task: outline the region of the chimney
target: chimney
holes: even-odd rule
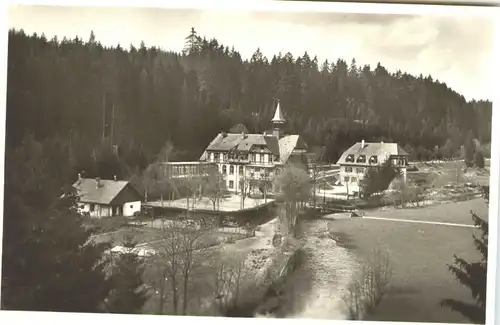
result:
[[[78,180],[81,180],[82,178],[82,177],[81,173],[78,173]]]
[[[115,183],[117,180],[117,176],[115,174],[114,177],[113,176]]]
[[[243,133],[240,135],[242,135],[242,139],[245,139],[247,137],[245,132],[241,132]]]
[[[221,134],[223,138],[226,138],[227,137],[227,133],[225,131],[221,131]]]
[[[365,146],[365,142],[364,138],[361,142],[361,148],[363,149]]]
[[[100,188],[101,186],[100,178],[98,177],[94,180],[96,180],[96,184],[97,188]]]

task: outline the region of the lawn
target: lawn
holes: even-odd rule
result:
[[[375,246],[387,249],[390,253],[393,272],[390,292],[385,296],[376,310],[367,320],[384,321],[428,322],[468,323],[462,315],[441,307],[439,303],[441,299],[448,298],[471,300],[471,295],[467,288],[459,284],[447,269],[447,264],[452,262],[454,253],[468,260],[476,260],[479,256],[472,243],[472,234],[479,231],[475,229],[440,225],[422,224],[357,218],[330,221],[328,226],[331,232],[338,236],[345,246],[361,258],[368,256]],[[477,199],[472,201],[445,204],[412,210],[382,210],[371,212],[370,216],[405,219],[461,223],[471,224],[470,210],[477,212],[482,218],[487,218],[487,208],[483,200]]]

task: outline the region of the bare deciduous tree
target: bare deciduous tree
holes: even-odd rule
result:
[[[244,263],[245,261],[244,256],[240,256],[230,255],[224,252],[220,252],[219,258],[215,258],[213,262],[215,271],[213,278],[213,285],[215,304],[217,306],[220,313],[225,314],[229,308],[233,308],[238,305],[243,283],[248,275],[245,271]]]
[[[361,266],[359,277],[352,282],[347,289],[347,293],[343,297],[349,316],[351,320],[357,320],[362,319],[364,315],[373,311],[387,291],[392,273],[392,269],[390,263],[390,257],[388,252],[379,248],[375,248],[370,255]]]
[[[206,239],[210,234],[210,228],[194,226],[184,220],[179,219],[166,225],[162,240],[155,244],[157,255],[154,261],[159,268],[163,268],[164,272],[161,277],[166,274],[170,288],[172,300],[172,310],[173,314],[187,315],[189,296],[189,285],[192,278],[193,271],[200,266],[203,260],[204,244]]]
[[[311,182],[306,171],[293,165],[290,165],[285,167],[281,173],[275,178],[275,186],[280,190],[279,194],[284,205],[284,209],[280,215],[280,219],[285,225],[285,231],[289,234],[295,235],[298,216],[300,209],[304,207],[306,201],[307,202],[311,194]]]

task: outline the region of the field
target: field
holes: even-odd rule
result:
[[[328,225],[331,233],[337,236],[342,244],[361,258],[368,256],[376,245],[390,251],[393,274],[390,291],[368,320],[385,321],[434,322],[466,323],[469,321],[461,315],[439,306],[440,299],[449,298],[471,300],[471,295],[467,288],[460,285],[447,270],[447,264],[452,263],[453,253],[468,260],[476,260],[479,256],[472,243],[472,234],[478,232],[473,228],[456,227],[443,225],[413,223],[357,218],[330,221]],[[376,217],[472,224],[470,210],[487,219],[487,207],[484,200],[476,199],[466,202],[452,203],[411,210],[381,210],[369,212],[369,216]]]

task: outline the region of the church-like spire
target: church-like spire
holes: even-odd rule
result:
[[[275,113],[273,119],[271,120],[274,125],[278,125],[286,123],[285,122],[285,120],[281,112],[280,104],[279,100],[278,100]]]
[[[273,131],[274,135],[278,138],[281,138],[281,127],[285,122],[285,120],[282,114],[279,100],[278,100],[275,113],[273,118],[271,121],[273,125],[274,129]]]

